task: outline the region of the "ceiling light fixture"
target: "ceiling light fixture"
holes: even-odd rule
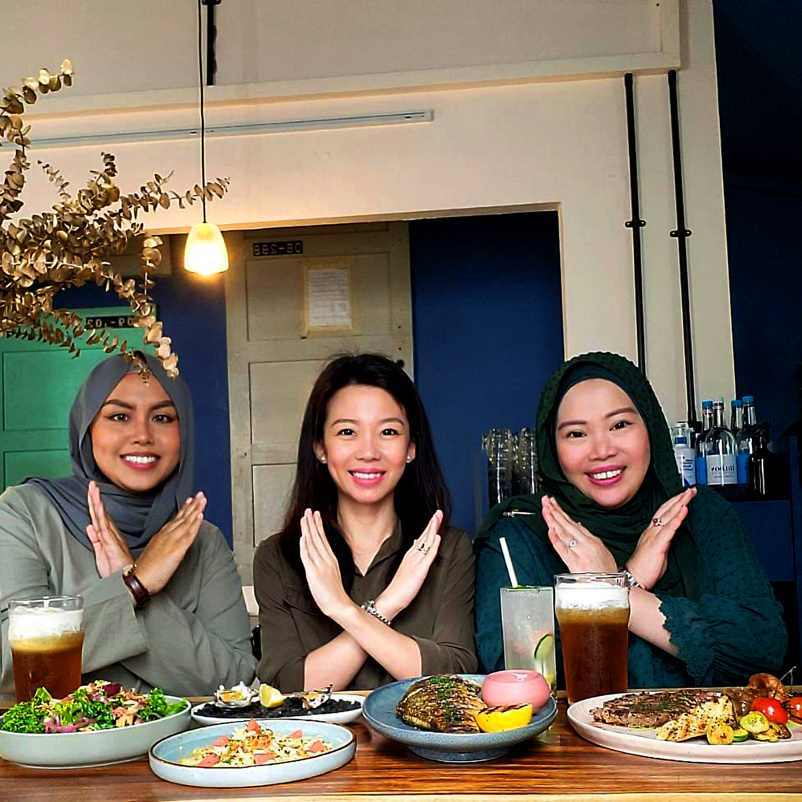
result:
[[[229,266],[225,243],[221,232],[217,225],[207,222],[206,203],[205,138],[203,51],[202,36],[202,12],[201,7],[203,0],[197,0],[198,18],[198,50],[200,101],[200,145],[201,157],[203,222],[194,224],[189,232],[184,255],[184,266],[187,271],[206,275],[210,275],[226,271]]]

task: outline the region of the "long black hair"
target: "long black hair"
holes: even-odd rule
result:
[[[341,355],[333,358],[324,368],[311,391],[302,422],[298,451],[296,475],[282,531],[278,534],[283,554],[300,576],[305,576],[299,553],[300,521],[307,508],[320,511],[327,538],[338,561],[344,586],[348,591],[354,576],[353,557],[338,522],[338,491],[326,465],[319,462],[314,449],[315,445],[323,442],[328,406],[333,396],[344,387],[356,385],[381,388],[390,394],[406,413],[409,425],[410,441],[415,443],[415,457],[406,467],[394,491],[394,506],[401,525],[404,541],[398,561],[414,539],[422,533],[431,517],[439,508],[443,513],[442,534],[448,525],[451,507],[450,495],[436,453],[427,416],[422,401],[412,380],[396,362],[380,354],[367,353],[356,355]]]

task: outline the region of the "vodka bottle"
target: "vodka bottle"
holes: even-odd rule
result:
[[[743,425],[736,437],[737,471],[738,484],[747,484],[747,465],[749,457],[758,448],[757,419],[753,396],[743,396]]]
[[[696,484],[707,484],[706,471],[706,464],[704,450],[704,441],[706,436],[712,425],[712,401],[707,399],[702,401],[702,428],[697,437],[695,445],[696,449]]]
[[[693,433],[688,421],[679,421],[672,431],[672,438],[677,466],[684,487],[691,487],[696,483],[695,450],[693,443]]]
[[[704,441],[704,450],[708,485],[728,485],[737,483],[736,454],[735,438],[727,428],[724,419],[724,399],[720,396],[713,404],[713,424]]]
[[[730,431],[736,437],[738,433],[743,427],[743,416],[742,399],[732,399],[731,404]]]

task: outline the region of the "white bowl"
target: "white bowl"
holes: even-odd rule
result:
[[[149,759],[151,769],[161,779],[184,785],[207,787],[247,787],[267,785],[304,779],[332,771],[348,763],[356,752],[356,738],[351,730],[340,725],[307,719],[288,719],[256,719],[260,724],[272,730],[278,735],[287,735],[300,728],[305,735],[316,736],[333,744],[333,750],[297,760],[244,767],[196,766],[183,765],[178,761],[191,755],[196,748],[207,746],[221,735],[229,735],[241,722],[231,722],[192,730],[162,739],[150,748]]]
[[[190,723],[190,706],[188,702],[184,710],[164,718],[131,726],[86,732],[34,734],[9,732],[0,730],[0,758],[26,766],[36,768],[80,768],[104,765],[132,760],[146,755],[152,744],[165,737],[186,730]],[[181,701],[181,697],[165,696],[169,704]]]

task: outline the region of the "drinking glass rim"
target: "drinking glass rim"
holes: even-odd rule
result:
[[[579,572],[573,573],[567,572],[567,573],[554,574],[555,586],[558,580],[571,579],[575,579],[578,581],[595,579],[593,580],[618,579],[626,578],[624,572]]]
[[[513,591],[511,592],[526,590],[530,591],[535,590],[539,592],[544,591],[554,591],[554,587],[549,585],[520,585],[514,586],[509,585],[505,586],[500,586],[500,590],[505,591]]]
[[[78,601],[83,608],[84,599],[81,594],[64,595],[42,596],[29,599],[9,599],[9,611],[14,607],[30,606],[35,604],[39,604],[43,602],[49,602],[41,606],[45,607],[49,607],[51,602]]]

